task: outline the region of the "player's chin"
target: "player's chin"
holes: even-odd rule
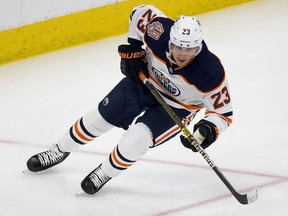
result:
[[[177,60],[176,62],[179,67],[183,67],[187,65],[189,61]]]

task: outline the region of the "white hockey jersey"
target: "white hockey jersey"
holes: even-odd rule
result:
[[[130,16],[128,39],[128,43],[133,44],[146,45],[146,58],[148,62],[148,67],[150,75],[149,80],[158,90],[169,105],[176,108],[184,108],[192,112],[196,112],[201,109],[206,109],[205,115],[204,119],[213,123],[217,126],[219,134],[223,132],[232,122],[233,115],[231,98],[229,92],[229,86],[226,78],[224,69],[219,59],[212,53],[208,50],[205,40],[201,51],[190,64],[182,68],[178,68],[177,65],[173,64],[169,57],[169,36],[171,27],[175,21],[167,17],[160,11],[152,5],[142,5],[135,7]]]

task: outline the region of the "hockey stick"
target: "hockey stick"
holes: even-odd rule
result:
[[[139,74],[140,78],[146,86],[158,101],[173,120],[179,127],[182,131],[184,135],[197,150],[202,156],[217,175],[230,191],[237,200],[242,204],[249,204],[257,200],[258,196],[257,189],[255,189],[251,191],[246,194],[242,194],[238,193],[223,174],[205,151],[198,143],[193,137],[189,130],[185,126],[176,114],[172,109],[164,100],[158,91],[154,86],[146,77],[141,71]]]

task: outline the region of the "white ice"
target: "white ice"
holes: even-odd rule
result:
[[[56,215],[67,216],[123,215],[128,216],[167,215],[194,216],[286,216],[288,212],[288,120],[287,116],[288,94],[288,62],[287,58],[288,44],[288,0],[260,0],[209,13],[198,15],[203,27],[206,41],[211,50],[219,56],[226,70],[230,85],[234,108],[234,124],[206,151],[235,188],[242,194],[258,186],[259,200],[249,205],[240,205],[199,154],[193,153],[181,146],[178,136],[160,147],[151,150],[132,167],[110,181],[96,196],[85,195],[75,196],[80,188],[80,183],[85,176],[107,157],[125,131],[118,129],[114,129],[73,153],[64,163],[52,169],[39,173],[22,173],[30,156],[47,148],[69,129],[74,122],[97,104],[123,76],[120,72],[117,46],[122,43],[126,43],[126,35],[119,36],[58,51],[30,58],[0,66],[0,216],[52,216]]]

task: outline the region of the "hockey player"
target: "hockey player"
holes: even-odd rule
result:
[[[109,156],[81,182],[82,189],[89,194],[93,194],[100,190],[110,179],[115,177],[132,165],[150,149],[164,143],[180,132],[179,128],[161,106],[137,76],[141,70],[149,80],[158,90],[165,100],[182,120],[186,126],[190,123],[199,110],[205,109],[205,116],[194,127],[193,137],[203,148],[207,148],[217,139],[218,135],[225,131],[232,122],[232,107],[228,84],[223,67],[219,59],[209,51],[203,37],[201,26],[196,17],[181,16],[175,21],[167,17],[159,10],[151,5],[142,5],[134,8],[130,16],[128,38],[128,45],[119,45],[118,49],[121,59],[120,69],[125,76],[99,104],[97,109],[93,109],[81,118],[53,145],[46,151],[34,155],[27,162],[27,166],[30,171],[36,172],[48,169],[62,162],[75,150],[116,126],[126,130],[119,142]],[[196,152],[196,150],[182,134],[180,138],[184,146]]]

